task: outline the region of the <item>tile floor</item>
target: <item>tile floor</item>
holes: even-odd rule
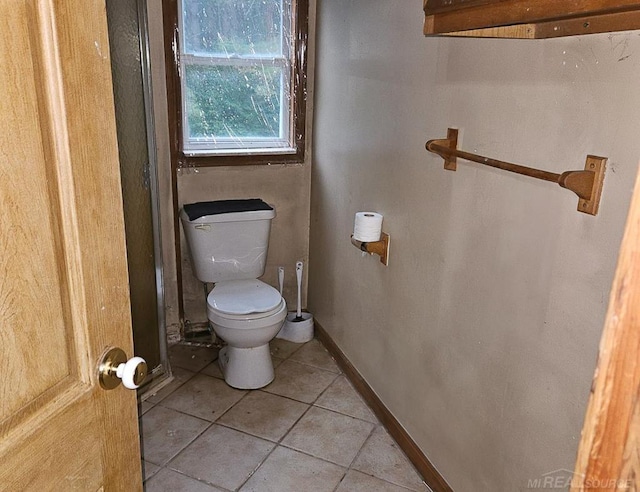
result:
[[[290,492],[378,492],[429,491],[410,463],[353,388],[321,344],[315,340],[302,345],[276,339],[271,346],[276,375],[274,382],[261,390],[241,391],[226,386],[217,365],[217,349],[178,344],[170,348],[170,357],[175,379],[140,405],[145,488],[147,492],[179,491],[200,492],[225,491]]]

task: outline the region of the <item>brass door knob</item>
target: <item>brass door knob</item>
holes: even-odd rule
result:
[[[142,383],[147,375],[147,365],[145,360],[140,357],[134,357],[128,360],[124,351],[119,348],[110,348],[103,356],[98,366],[99,382],[102,388],[108,390],[116,388],[122,382],[124,387],[130,389],[137,389]]]

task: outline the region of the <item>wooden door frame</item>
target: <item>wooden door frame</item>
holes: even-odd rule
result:
[[[610,297],[597,365],[586,415],[571,490],[577,492],[592,490],[637,490],[640,480],[640,268],[640,170],[637,177]]]

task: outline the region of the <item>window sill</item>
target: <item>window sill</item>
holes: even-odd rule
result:
[[[249,157],[259,155],[266,155],[270,156],[277,155],[289,155],[296,154],[297,149],[284,147],[282,148],[267,148],[245,149],[227,149],[218,151],[204,150],[194,150],[184,151],[183,154],[188,157],[211,157],[215,158],[219,157],[240,156]]]
[[[304,150],[288,149],[273,149],[273,152],[265,152],[260,154],[243,152],[241,153],[231,153],[222,155],[218,154],[213,155],[196,153],[179,153],[177,160],[178,168],[197,168],[202,167],[235,166],[267,165],[282,164],[303,164],[305,160]]]

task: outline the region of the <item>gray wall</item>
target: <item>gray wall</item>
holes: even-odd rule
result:
[[[612,278],[640,151],[640,90],[640,38],[637,32],[538,41],[423,38],[421,3],[396,0],[353,0],[346,2],[319,1],[314,156],[312,175],[309,307],[319,321],[456,491],[526,490],[528,480],[559,469],[573,469]],[[423,150],[426,139],[445,137],[448,126],[460,128],[462,149],[555,172],[583,168],[587,153],[610,157],[599,216],[576,213],[577,196],[555,185],[472,164],[460,163],[457,172],[444,171],[441,159]],[[355,211],[372,209],[384,214],[384,230],[392,236],[390,265],[384,268],[375,257],[362,257],[349,241]]]

